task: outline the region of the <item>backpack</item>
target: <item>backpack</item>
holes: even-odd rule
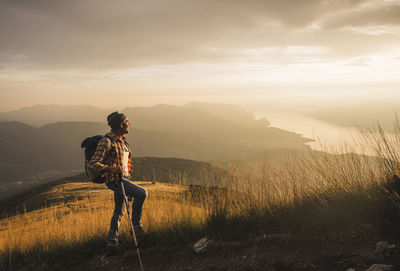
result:
[[[115,148],[113,140],[109,137],[107,136],[97,135],[95,136],[89,137],[84,140],[81,144],[81,148],[85,148],[84,154],[85,156],[85,171],[90,181],[100,184],[105,182],[105,177],[104,175],[100,175],[94,172],[88,168],[89,163],[93,156],[96,151],[99,141],[104,137],[105,137],[109,138],[111,142],[111,146],[108,146],[107,150],[106,151],[106,160],[114,148],[115,152]]]

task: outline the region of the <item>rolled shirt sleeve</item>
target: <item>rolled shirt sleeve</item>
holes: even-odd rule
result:
[[[111,143],[110,144],[110,139],[106,138],[108,137],[103,137],[99,142],[97,146],[96,150],[89,163],[88,166],[89,169],[99,174],[100,174],[104,173],[108,165],[104,163],[104,161],[107,151],[108,150]]]

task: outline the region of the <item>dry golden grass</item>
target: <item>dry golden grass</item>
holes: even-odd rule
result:
[[[114,207],[113,196],[112,192],[105,188],[94,192],[89,189],[96,185],[91,183],[84,182],[80,183],[68,183],[53,188],[42,195],[46,198],[63,198],[70,195],[72,191],[82,199],[77,198],[73,201],[17,215],[0,221],[0,252],[4,255],[23,254],[38,250],[44,252],[48,252],[59,247],[70,247],[88,240],[99,238],[105,239]],[[178,185],[141,183],[148,189],[150,195],[144,207],[143,216],[143,222],[147,227],[149,231],[155,231],[187,218],[196,223],[205,223],[205,213],[203,209],[192,204],[185,204],[181,202],[182,193],[185,188]],[[121,228],[122,233],[128,231],[128,221],[123,221]]]
[[[339,220],[349,221],[362,216],[366,213],[362,208],[369,208],[369,213],[388,199],[398,201],[398,194],[388,191],[386,187],[387,181],[399,171],[400,158],[396,151],[400,145],[400,133],[398,128],[395,135],[389,137],[379,128],[378,131],[362,131],[359,142],[370,156],[349,154],[342,155],[343,152],[352,153],[351,145],[338,150],[331,150],[334,154],[312,152],[301,155],[291,155],[280,165],[272,165],[266,161],[258,163],[249,164],[234,162],[224,169],[215,166],[204,173],[198,183],[207,183],[220,189],[193,191],[189,190],[185,178],[185,174],[177,174],[176,184],[158,184],[142,183],[150,193],[143,210],[143,223],[150,233],[166,231],[177,225],[203,229],[221,221],[212,219],[222,215],[221,233],[232,230],[224,224],[236,217],[249,219],[249,210],[253,216],[249,221],[264,226],[264,219],[275,218],[281,225],[288,224],[298,228],[302,228],[304,219],[309,223],[332,225]],[[61,247],[72,247],[90,240],[104,240],[107,232],[114,205],[112,192],[91,183],[69,183],[56,187],[40,196],[49,201],[59,198],[69,198],[68,202],[17,215],[0,221],[0,253],[5,261],[15,255],[45,254]],[[122,224],[122,232],[128,232],[128,225],[125,219]],[[273,224],[268,219],[266,227]],[[293,212],[285,212],[292,207]]]

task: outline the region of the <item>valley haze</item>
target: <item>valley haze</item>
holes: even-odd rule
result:
[[[128,136],[128,140],[133,149],[134,157],[154,157],[177,158],[225,164],[233,160],[262,160],[267,156],[274,162],[284,158],[292,149],[303,151],[310,149],[306,144],[312,140],[295,133],[272,127],[266,119],[256,120],[253,115],[240,107],[235,105],[192,102],[182,106],[177,106],[162,104],[151,107],[130,107],[123,109],[132,121],[133,128]],[[104,120],[110,111],[90,106],[38,105],[0,114],[0,130],[1,136],[0,145],[5,154],[0,164],[2,188],[5,195],[10,192],[11,186],[16,190],[29,189],[31,185],[41,183],[83,170],[83,151],[79,144],[87,137],[99,134],[105,134],[109,129]],[[19,155],[22,151],[24,155]]]
[[[170,157],[223,164],[236,160],[252,162],[266,160],[275,163],[285,159],[295,150],[305,153],[315,150],[332,152],[326,146],[330,145],[338,149],[345,143],[352,143],[354,136],[360,131],[355,127],[342,127],[312,118],[312,113],[287,113],[267,112],[254,114],[237,105],[217,103],[192,102],[180,106],[163,104],[146,107],[129,107],[121,109],[129,116],[134,126],[127,138],[133,148],[135,157]],[[108,128],[104,121],[111,110],[92,106],[74,105],[35,105],[14,111],[0,113],[0,129],[3,136],[0,142],[6,155],[1,164],[2,195],[6,197],[11,191],[20,192],[36,185],[82,172],[82,150],[79,143],[85,138],[97,134],[105,134]],[[382,115],[386,121],[391,119],[391,114]],[[21,146],[24,146],[24,156],[19,156]],[[360,154],[365,153],[361,149]]]

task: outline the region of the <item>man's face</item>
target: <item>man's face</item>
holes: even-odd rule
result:
[[[122,130],[124,134],[125,134],[129,133],[129,129],[131,125],[128,119],[126,119],[121,125]]]

